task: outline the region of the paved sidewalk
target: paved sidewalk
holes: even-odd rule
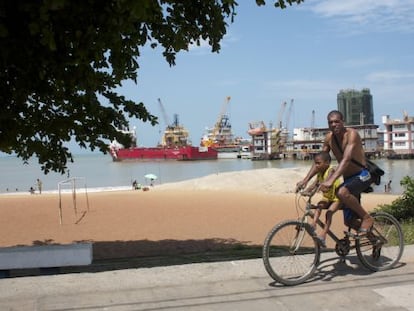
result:
[[[414,310],[413,296],[414,290],[414,245],[406,246],[400,266],[388,271],[373,273],[360,266],[355,254],[350,255],[345,263],[340,263],[337,257],[330,259],[326,254],[322,254],[322,261],[315,278],[306,284],[290,287],[275,284],[265,271],[261,259],[162,267],[120,270],[95,273],[82,273],[0,279],[0,310],[170,310],[308,310],[350,310],[354,311]]]

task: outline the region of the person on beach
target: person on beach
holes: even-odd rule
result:
[[[391,191],[391,182],[392,182],[390,179],[389,181],[385,186],[385,192],[387,192],[387,193]]]
[[[311,225],[314,231],[316,230],[316,226],[321,214],[322,210],[327,210],[325,216],[325,225],[321,233],[317,237],[322,247],[326,247],[326,235],[329,230],[332,223],[332,217],[335,212],[340,208],[341,204],[337,196],[336,195],[336,191],[341,183],[341,179],[337,178],[334,182],[332,187],[328,191],[324,191],[322,200],[318,202],[317,207],[318,207],[315,211],[313,219],[313,223]],[[331,158],[329,153],[323,151],[314,156],[314,165],[317,171],[317,175],[314,183],[310,186],[303,192],[310,193],[314,191],[318,188],[320,184],[326,180],[333,174],[335,170],[331,163]]]
[[[37,185],[39,193],[40,195],[42,192],[42,181],[39,179],[37,179]]]
[[[362,168],[353,162],[353,160],[359,162],[364,166],[366,165],[364,148],[363,150],[361,137],[355,129],[345,127],[343,115],[340,111],[334,110],[327,115],[327,119],[330,131],[325,137],[322,151],[328,152],[332,151],[338,163],[336,170],[324,181],[320,184],[319,188],[323,192],[327,191],[331,188],[338,177],[343,176],[344,181],[339,187],[336,193],[338,198],[343,204],[344,221],[346,225],[358,230],[358,234],[365,234],[371,230],[374,220],[366,211],[360,203],[361,193],[370,187],[371,183],[371,177],[369,172],[366,168]],[[317,167],[313,165],[303,180],[297,183],[297,188],[304,188],[311,178],[317,174]]]
[[[137,190],[141,189],[142,185],[135,180],[134,180],[132,184],[132,188],[135,190]]]

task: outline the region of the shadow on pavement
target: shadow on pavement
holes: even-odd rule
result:
[[[359,276],[371,275],[377,273],[370,270],[363,266],[356,255],[347,255],[344,262],[340,257],[336,256],[331,257],[320,262],[314,276],[309,279],[302,284],[309,284],[318,281],[325,282],[329,282],[333,280],[338,277],[350,275]],[[286,287],[286,286],[277,282],[273,282],[268,285],[275,287]],[[393,269],[397,269],[406,265],[406,263],[399,262]]]
[[[208,262],[214,262],[260,258],[262,253],[262,246],[250,245],[246,242],[229,239],[178,240],[170,240],[152,241],[147,240],[133,241],[111,241],[93,242],[93,261],[91,265],[24,269],[5,270],[0,272],[0,278],[9,277],[17,277],[43,275],[63,274],[67,273],[98,272],[126,269],[139,268],[145,268]],[[49,240],[47,241],[34,241],[33,245],[50,245],[54,242]],[[76,241],[79,243],[84,241]]]

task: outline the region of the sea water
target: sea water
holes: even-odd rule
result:
[[[175,182],[226,172],[267,168],[277,168],[310,167],[313,162],[300,160],[286,159],[267,161],[254,161],[247,159],[226,159],[195,161],[158,160],[114,162],[110,156],[98,153],[74,155],[74,163],[68,163],[68,171],[64,174],[52,172],[45,175],[42,171],[36,159],[32,159],[25,165],[21,159],[14,156],[0,156],[0,193],[28,193],[31,187],[37,190],[37,181],[38,177],[42,182],[42,191],[57,191],[58,184],[70,178],[79,177],[79,187],[86,185],[89,191],[94,191],[125,189],[130,189],[134,180],[144,185],[149,185],[151,181],[145,178],[146,174],[156,174],[155,185],[159,184]],[[385,172],[380,186],[375,186],[375,192],[384,192],[384,187],[391,179],[391,194],[401,194],[403,190],[399,181],[405,176],[413,177],[411,169],[412,160],[399,160],[377,159],[375,161]],[[298,181],[292,180],[293,185]]]

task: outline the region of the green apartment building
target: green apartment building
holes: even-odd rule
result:
[[[344,116],[346,125],[350,126],[357,125],[374,124],[373,101],[369,88],[365,88],[360,91],[352,89],[340,90],[337,96],[337,105],[338,109]]]

